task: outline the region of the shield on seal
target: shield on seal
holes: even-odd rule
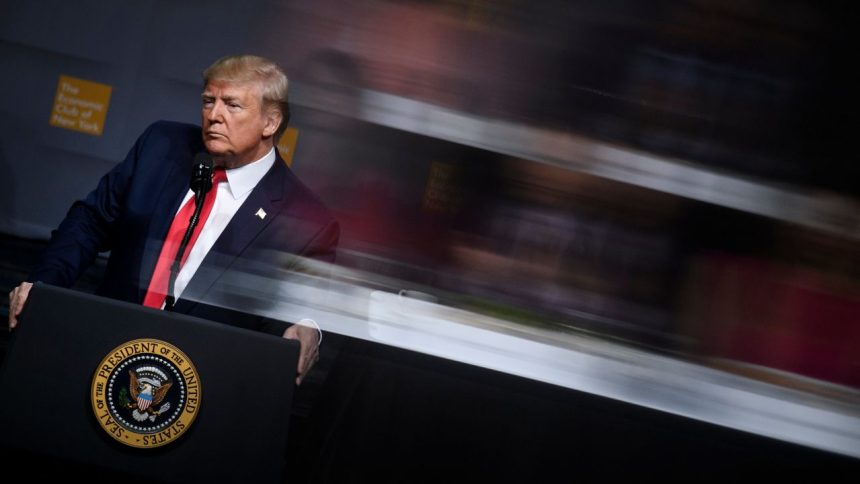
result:
[[[137,401],[138,407],[141,412],[145,411],[150,405],[152,401],[152,394],[144,394],[142,393],[138,395]]]

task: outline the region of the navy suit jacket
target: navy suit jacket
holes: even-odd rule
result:
[[[105,276],[97,293],[108,297],[138,303],[142,302],[159,253],[172,219],[188,189],[194,154],[204,150],[199,127],[187,124],[161,121],[153,124],[141,135],[125,159],[101,179],[97,187],[84,199],[73,204],[66,217],[53,234],[42,260],[27,279],[31,282],[40,281],[64,287],[70,287],[94,260],[99,252],[111,250]],[[206,302],[222,297],[225,287],[222,283],[227,272],[247,270],[258,273],[270,267],[272,275],[297,263],[304,257],[333,262],[339,233],[338,224],[329,212],[297,178],[279,156],[275,163],[249,195],[211,249],[176,303],[174,311],[251,329],[279,334],[288,325],[244,312],[229,310]],[[267,214],[263,219],[256,215],[260,208]]]

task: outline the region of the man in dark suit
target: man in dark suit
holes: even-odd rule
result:
[[[303,259],[333,261],[339,233],[338,225],[327,210],[285,165],[274,146],[288,123],[287,78],[275,63],[253,55],[222,58],[203,72],[202,127],[170,122],[156,122],[142,134],[123,162],[110,171],[84,200],[76,202],[53,235],[42,260],[25,282],[10,292],[9,328],[15,328],[33,282],[40,281],[64,287],[71,286],[101,251],[111,250],[105,277],[98,291],[101,295],[160,308],[165,306],[167,270],[177,250],[171,246],[172,234],[183,233],[196,200],[188,186],[194,155],[205,150],[213,157],[217,179],[202,205],[204,214],[176,279],[174,311],[275,334],[301,342],[298,383],[317,358],[320,334],[312,320],[302,320],[293,326],[214,305],[229,286],[229,274],[237,271],[298,270]]]

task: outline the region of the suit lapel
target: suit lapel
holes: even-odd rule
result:
[[[187,313],[203,298],[215,282],[237,259],[248,246],[275,217],[282,207],[283,203],[285,173],[287,169],[282,159],[278,155],[272,167],[251,192],[230,221],[202,262],[174,307],[175,312]],[[261,208],[266,215],[262,217],[257,215]]]

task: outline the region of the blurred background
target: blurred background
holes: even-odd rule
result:
[[[236,284],[237,309],[295,307],[300,318],[324,298],[329,312],[317,318],[326,333],[320,361],[298,392],[292,408],[290,468],[307,471],[306,482],[399,482],[462,475],[517,483],[576,469],[606,476],[734,474],[749,464],[786,477],[800,470],[857,468],[860,436],[860,169],[856,154],[858,79],[853,68],[858,20],[855,2],[684,0],[493,0],[212,0],[44,1],[0,0],[0,174],[0,285],[8,291],[24,279],[73,200],[84,197],[123,157],[147,126],[160,119],[199,123],[201,71],[224,54],[254,53],[278,61],[290,77],[291,126],[278,148],[291,167],[334,212],[343,229],[329,295],[319,296],[318,282],[264,281],[243,273]],[[104,256],[76,287],[93,292],[104,269]],[[1,331],[0,356],[10,337]],[[398,461],[409,473],[391,471]]]
[[[291,80],[292,167],[335,213],[343,228],[337,265],[364,273],[369,286],[419,291],[442,304],[563,333],[586,334],[783,384],[801,385],[805,378],[855,389],[860,388],[860,168],[853,144],[858,131],[856,78],[851,64],[856,43],[856,8],[852,2],[683,0],[667,1],[383,0],[247,1],[1,1],[0,9],[0,91],[0,162],[4,183],[0,196],[3,283],[10,288],[19,282],[73,199],[83,197],[124,154],[147,125],[161,118],[199,123],[200,72],[219,56],[245,52],[267,56],[282,64]],[[103,132],[97,136],[49,124],[60,74],[112,86]]]

